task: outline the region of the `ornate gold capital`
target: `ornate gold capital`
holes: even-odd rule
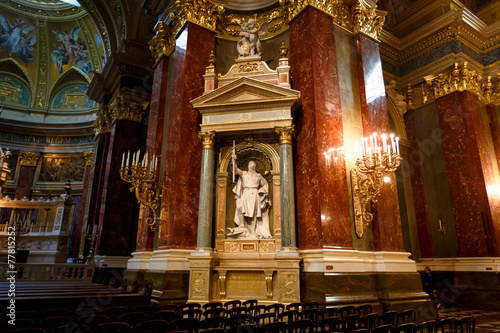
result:
[[[147,111],[149,103],[147,102],[142,102],[130,101],[131,98],[127,98],[128,94],[126,96],[119,91],[109,106],[110,117],[112,121],[119,120],[128,120],[140,123],[147,123]]]
[[[481,76],[477,74],[477,72],[469,68],[467,62],[464,62],[461,66],[456,62],[451,72],[447,73],[440,73],[436,75],[431,75],[424,78],[426,82],[426,86],[424,89],[424,104],[428,98],[436,99],[457,91],[468,91],[477,95],[480,99],[484,100],[485,94],[492,98],[493,96],[491,80],[484,90],[481,84]]]
[[[375,39],[378,39],[379,34],[383,27],[387,13],[387,12],[375,9],[363,0],[357,0],[352,9],[353,27],[353,33],[363,33]]]
[[[214,149],[214,144],[215,132],[211,131],[212,132],[198,132],[198,136],[203,142],[203,149]]]
[[[276,127],[275,130],[279,137],[279,143],[280,145],[285,144],[292,144],[293,138],[294,129],[294,125],[290,125],[292,126],[284,127]]]
[[[332,16],[334,23],[346,29],[350,30],[352,26],[348,8],[343,2],[342,0],[280,0],[281,6],[285,9],[288,21],[292,20],[301,12],[308,6],[312,6]]]
[[[37,164],[37,162],[40,157],[40,152],[34,152],[31,151],[27,152],[21,152],[19,157],[20,159],[20,165],[23,166],[36,166]]]
[[[111,127],[112,121],[108,106],[102,104],[97,113],[96,118],[94,122],[94,132],[97,137],[99,134],[103,134],[111,131]]]
[[[93,164],[94,160],[94,152],[93,150],[91,151],[84,151],[84,156],[86,161],[86,165],[89,166],[91,166]]]
[[[159,21],[156,30],[156,34],[153,38],[148,44],[151,51],[155,60],[155,66],[163,56],[169,56],[175,48],[176,39],[173,36],[172,28],[162,21]]]
[[[217,27],[217,23],[225,9],[225,5],[212,0],[205,0],[201,1],[197,0],[176,0],[176,10],[169,14],[175,26],[179,28],[187,21],[193,23],[210,30],[216,31]]]

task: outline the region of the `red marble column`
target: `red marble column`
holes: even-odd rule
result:
[[[89,198],[90,187],[91,181],[92,168],[92,164],[87,164],[85,169],[83,181],[84,185],[81,198],[81,205],[79,214],[75,221],[73,249],[73,257],[77,257],[79,253],[81,242],[86,240],[81,239],[83,230],[84,234],[87,230],[88,221],[85,220],[85,215],[87,207],[87,202]]]
[[[140,138],[143,136],[144,129],[142,124],[128,120],[116,120],[113,123],[109,137],[109,147],[107,152],[104,172],[104,176],[102,180],[102,191],[101,204],[98,221],[101,234],[96,250],[96,254],[110,256],[128,256],[134,251],[135,245],[131,246],[136,230],[138,213],[133,209],[137,202],[134,192],[129,191],[130,185],[121,179],[119,172],[121,165],[123,151],[124,152],[129,150],[133,152],[138,150],[141,146]]]
[[[151,98],[146,146],[146,150],[150,155],[154,154],[160,157],[163,140],[164,123],[167,95],[168,67],[169,61],[168,57],[162,57],[155,66],[154,73],[154,77]],[[152,212],[148,208],[141,205],[141,209],[139,219],[137,237],[136,251],[152,251],[154,243],[154,234],[146,223],[146,219],[153,216]]]
[[[20,157],[20,165],[19,172],[15,194],[15,199],[21,199],[25,197],[29,198],[31,193],[31,189],[34,183],[34,179],[36,168],[36,164],[32,166],[32,160],[31,156],[27,159],[23,157],[23,153],[21,153]],[[35,164],[38,160],[38,158],[35,158]]]
[[[497,163],[500,170],[500,124],[498,118],[496,107],[494,104],[487,104],[486,107],[492,139],[495,154]]]
[[[357,57],[358,65],[358,77],[360,88],[362,122],[364,136],[371,136],[374,132],[379,133],[390,133],[389,115],[387,109],[382,68],[378,43],[369,37],[359,32],[356,36]],[[390,182],[384,184],[377,204],[372,205],[372,212],[374,216],[372,223],[374,243],[375,250],[394,251],[404,251],[401,222],[398,199],[395,173],[389,173]]]
[[[420,257],[425,258],[430,258],[434,257],[434,250],[432,237],[430,229],[430,219],[428,210],[427,199],[423,174],[422,164],[414,114],[416,110],[408,109],[404,116],[407,137],[411,145],[408,151],[408,158],[402,161],[402,167],[407,168],[411,177],[411,181],[415,213],[420,253]]]
[[[167,150],[165,174],[161,211],[161,222],[159,230],[159,249],[171,248],[192,249],[196,247],[197,237],[198,211],[202,146],[197,134],[201,117],[189,102],[193,99],[201,96],[204,90],[204,78],[205,68],[208,64],[207,57],[215,48],[215,33],[199,26],[188,22],[179,36],[175,51],[170,57],[174,57],[171,70],[172,84],[167,88],[171,96],[170,108],[166,140]]]
[[[451,199],[460,256],[469,257],[498,256],[497,240],[500,235],[500,219],[498,197],[498,193],[488,193],[488,187],[495,186],[494,166],[492,162],[488,146],[478,98],[472,93],[466,91],[452,93],[436,100],[440,125],[442,132],[442,143]],[[488,235],[492,236],[490,243],[487,239]]]
[[[298,243],[300,249],[314,249],[326,246],[334,246],[348,248],[352,247],[347,178],[345,163],[339,162],[336,166],[328,165],[324,153],[330,149],[344,146],[342,115],[337,67],[337,59],[334,30],[331,17],[318,9],[309,6],[290,23],[290,63],[294,89],[301,91],[302,105],[302,112],[296,123],[297,145],[295,158]]]

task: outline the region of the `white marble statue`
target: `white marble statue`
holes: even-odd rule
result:
[[[396,82],[395,80],[391,80],[388,85],[385,86],[387,94],[392,100],[397,108],[401,115],[402,116],[406,113],[407,109],[407,103],[405,100],[405,96],[401,95],[396,89]]]
[[[271,205],[269,198],[268,184],[264,177],[256,171],[256,162],[251,160],[248,164],[248,171],[242,171],[236,165],[236,173],[240,176],[235,187],[232,189],[235,194],[236,210],[234,220],[236,228],[229,228],[230,232],[227,236],[231,238],[248,238],[267,239],[272,238],[269,227],[269,212]]]
[[[249,19],[248,21],[243,23],[241,27],[240,34],[241,39],[237,44],[237,49],[240,57],[257,56],[262,56],[261,43],[259,37],[263,35],[267,29],[268,25],[267,22],[258,26],[257,22],[253,19]]]

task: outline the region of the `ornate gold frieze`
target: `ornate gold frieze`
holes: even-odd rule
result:
[[[363,0],[357,0],[352,9],[353,27],[353,33],[363,33],[377,40],[383,27],[387,13],[387,12],[375,9]]]
[[[174,27],[179,28],[187,21],[208,29],[214,31],[217,29],[217,24],[225,10],[225,5],[212,0],[206,0],[202,1],[196,0],[177,0],[174,11],[169,14]]]
[[[343,2],[342,0],[280,0],[280,5],[284,8],[287,17],[287,21],[291,21],[303,10],[308,6],[312,6],[332,16],[333,22],[337,25],[349,30],[352,28],[351,20],[348,8]]]
[[[102,105],[98,111],[94,123],[94,132],[96,136],[100,134],[104,134],[105,133],[110,132],[111,128],[112,121],[110,112],[108,106],[104,105]]]
[[[199,131],[198,136],[203,142],[203,149],[214,149],[214,144],[215,132],[211,131],[209,132],[200,132]]]
[[[141,123],[147,123],[147,112],[149,104],[148,102],[139,102],[131,101],[125,96],[119,92],[115,97],[112,102],[109,106],[110,117],[112,122],[116,120],[128,120]]]
[[[91,166],[94,162],[94,151],[92,150],[90,151],[84,151],[84,155],[86,163],[86,166]]]
[[[283,144],[292,144],[294,129],[294,125],[290,125],[292,126],[284,127],[277,127],[275,130],[279,137],[279,141],[280,145]]]
[[[39,32],[37,38],[39,39],[38,54],[38,70],[36,76],[36,83],[37,81],[36,89],[35,98],[32,99],[33,106],[36,108],[45,108],[48,103],[48,84],[49,80],[48,78],[49,64],[47,54],[49,54],[48,45],[49,45],[48,38],[48,29],[46,21],[39,21]]]
[[[19,157],[21,166],[36,166],[37,164],[37,162],[40,157],[40,152],[34,152],[31,151],[27,152],[21,152]]]
[[[434,99],[436,99],[454,92],[461,91],[470,91],[482,98],[483,97],[481,81],[481,77],[476,71],[469,68],[467,61],[460,65],[456,62],[452,71],[448,73],[441,73],[424,77],[426,83],[426,87],[424,87],[424,104],[429,96]]]
[[[153,38],[148,44],[151,51],[155,60],[155,66],[163,56],[169,56],[175,48],[175,44],[176,40],[173,36],[172,28],[162,21],[159,21],[156,30],[156,34]]]
[[[232,14],[225,16],[223,21],[219,27],[219,33],[218,37],[233,40],[240,40],[240,35],[241,25],[251,19],[255,19],[257,27],[265,23],[268,23],[268,27],[265,33],[260,38],[260,40],[271,38],[283,32],[288,27],[285,23],[285,10],[279,6],[279,8],[275,8],[268,12],[263,14],[244,15]]]

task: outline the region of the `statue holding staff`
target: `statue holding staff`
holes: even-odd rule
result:
[[[269,212],[271,205],[269,198],[269,193],[268,184],[264,177],[256,171],[256,162],[252,160],[248,163],[248,171],[243,171],[239,169],[236,163],[236,173],[240,176],[235,187],[233,189],[233,193],[235,194],[236,208],[234,220],[236,228],[229,228],[230,232],[227,236],[234,238],[250,238],[267,239],[272,238],[269,227]],[[234,155],[233,159],[234,163],[236,158]]]

